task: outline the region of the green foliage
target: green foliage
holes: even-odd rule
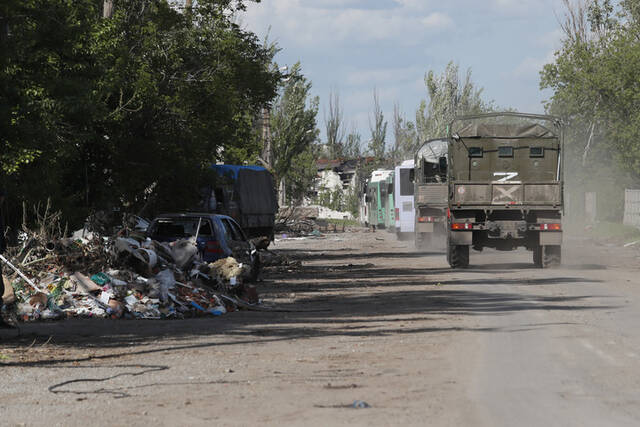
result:
[[[337,219],[329,218],[325,220],[328,224],[332,224],[337,225],[339,230],[340,228],[341,227],[352,227],[359,226],[360,222],[356,219]]]
[[[333,210],[340,211],[345,211],[345,202],[347,197],[349,193],[344,191],[339,187],[335,187],[337,188],[331,189],[323,188],[319,190],[317,198],[317,204],[328,208]]]
[[[358,218],[360,211],[360,195],[357,188],[352,191],[348,191],[345,196],[345,210],[351,213],[354,218]]]
[[[295,205],[301,204],[312,188],[313,184],[317,177],[316,162],[318,157],[317,153],[318,149],[316,145],[312,145],[307,147],[304,151],[293,158],[290,169],[287,171],[286,184],[286,194],[288,202]]]
[[[255,35],[242,29],[233,22],[233,14],[244,7],[243,2],[227,0],[200,0],[187,14],[171,6],[168,0],[117,0],[112,18],[102,19],[102,0],[9,0],[0,7],[0,15],[6,18],[9,30],[0,40],[3,54],[0,58],[0,144],[4,183],[12,197],[11,204],[19,209],[22,201],[29,204],[51,197],[55,209],[61,209],[76,227],[91,210],[122,207],[134,212],[146,204],[148,196],[144,190],[153,187],[154,209],[178,209],[193,205],[198,197],[197,189],[207,174],[208,165],[218,159],[239,162],[255,158],[260,149],[253,122],[258,109],[274,98],[281,75],[271,67],[272,53],[260,44]]]
[[[342,153],[342,157],[348,159],[355,159],[359,158],[363,155],[362,150],[362,137],[358,131],[354,128],[346,137],[343,147]]]
[[[423,142],[429,139],[437,138],[445,136],[448,124],[457,116],[493,111],[493,103],[482,99],[483,88],[477,88],[471,78],[471,69],[468,70],[462,82],[459,75],[459,66],[450,61],[443,73],[438,76],[431,69],[424,78],[429,102],[422,101],[416,115],[416,126],[419,139]]]
[[[315,168],[316,156],[313,146],[318,137],[319,131],[315,120],[318,112],[319,98],[310,96],[311,84],[302,74],[301,67],[298,62],[292,68],[273,106],[271,117],[271,132],[273,151],[273,166],[278,182],[283,178],[287,184],[288,200],[300,200],[315,178]]]
[[[640,180],[640,79],[640,22],[638,12],[639,1],[621,1],[619,13],[615,13],[610,0],[588,2],[588,7],[582,8],[567,4],[566,20],[562,25],[565,35],[561,49],[556,53],[554,62],[545,66],[541,73],[541,88],[553,90],[553,94],[546,107],[550,113],[561,116],[566,126],[566,173],[568,188],[579,195],[586,191],[597,191],[599,201],[599,217],[619,221],[622,210],[623,187]]]
[[[406,119],[400,111],[400,107],[396,104],[394,107],[393,126],[394,138],[395,142],[389,153],[393,162],[394,166],[398,164],[403,160],[413,158],[416,151],[420,145],[416,127],[415,127],[414,123]]]

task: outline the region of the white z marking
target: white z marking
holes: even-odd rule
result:
[[[499,176],[503,177],[499,179],[495,182],[508,182],[512,179],[518,176],[518,172],[495,172],[492,174],[496,177]]]
[[[503,193],[498,197],[496,197],[496,199],[509,198],[514,200],[513,193],[519,189],[519,186],[515,186],[508,189],[500,187],[493,187],[496,189],[500,192]]]

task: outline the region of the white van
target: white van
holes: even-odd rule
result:
[[[395,216],[395,227],[398,238],[409,238],[414,232],[415,222],[414,197],[414,184],[410,178],[411,172],[414,168],[414,160],[404,160],[401,165],[395,167],[394,192]]]

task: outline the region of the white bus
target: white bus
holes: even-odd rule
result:
[[[414,160],[404,160],[401,165],[395,167],[394,192],[395,216],[395,230],[399,239],[408,238],[414,233],[415,221],[414,198],[414,184],[410,179],[411,172],[414,168]]]

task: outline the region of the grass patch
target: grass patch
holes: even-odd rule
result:
[[[339,226],[359,226],[360,224],[358,220],[353,219],[322,219],[325,221],[329,224],[335,224]]]
[[[588,235],[595,240],[606,241],[610,241],[624,243],[632,242],[640,239],[640,230],[636,227],[624,225],[619,223],[605,222],[598,222],[590,228],[587,228]]]

